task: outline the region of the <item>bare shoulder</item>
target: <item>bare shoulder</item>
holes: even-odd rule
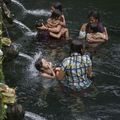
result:
[[[62,14],[61,17],[64,18],[65,18],[64,14]]]
[[[87,24],[88,23],[84,23],[84,25],[83,23],[80,30],[82,31],[85,31]]]

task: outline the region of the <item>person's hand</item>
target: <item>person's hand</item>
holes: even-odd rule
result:
[[[51,62],[48,62],[48,67],[50,68],[54,67],[53,66]]]
[[[90,44],[91,43],[94,41],[93,35],[91,34],[87,34],[87,40]]]
[[[42,22],[42,26],[40,27],[36,27],[42,30],[47,30],[48,29]]]
[[[93,37],[95,39],[102,39],[100,38],[105,39],[105,35],[102,33],[98,32],[94,34]]]
[[[60,67],[56,67],[56,68],[54,69],[58,71],[62,69]]]

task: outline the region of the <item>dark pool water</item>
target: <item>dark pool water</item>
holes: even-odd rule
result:
[[[36,30],[34,25],[39,21],[41,22],[45,20],[49,17],[50,13],[50,5],[56,1],[50,0],[12,0],[11,9],[14,14],[15,18],[13,25],[8,25],[8,29],[10,36],[14,42],[16,46],[20,49],[20,55],[15,59],[6,63],[4,68],[4,72],[6,80],[6,83],[13,87],[17,87],[18,102],[22,104],[27,111],[31,112],[30,114],[26,113],[28,117],[25,118],[31,120],[31,119],[38,120],[120,120],[120,44],[119,40],[120,36],[120,1],[118,0],[61,0],[64,7],[64,12],[66,19],[68,27],[70,30],[70,35],[74,38],[78,36],[79,29],[81,24],[87,21],[87,15],[88,11],[94,8],[100,11],[102,20],[104,24],[108,29],[109,37],[109,41],[106,45],[102,46],[93,60],[93,65],[95,76],[95,84],[99,92],[96,98],[77,98],[66,96],[61,92],[56,89],[57,81],[47,80],[40,77],[34,67],[34,63],[36,59],[40,56],[42,56],[53,62],[55,64],[59,64],[69,51],[68,45],[63,42],[53,41],[44,41],[38,42],[35,38]],[[35,115],[31,114],[35,112]]]

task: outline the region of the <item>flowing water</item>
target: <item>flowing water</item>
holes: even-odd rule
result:
[[[109,41],[106,45],[102,46],[93,60],[93,65],[95,76],[95,84],[98,89],[99,93],[94,99],[90,98],[77,98],[66,96],[60,91],[56,90],[57,86],[57,81],[47,80],[39,76],[37,71],[34,67],[35,60],[39,57],[44,57],[55,64],[59,64],[63,58],[67,55],[69,50],[68,45],[63,42],[53,41],[44,41],[38,42],[35,38],[36,32],[35,25],[38,21],[41,22],[46,20],[50,15],[50,5],[55,1],[51,0],[12,0],[11,9],[14,14],[15,18],[13,26],[8,26],[8,29],[10,36],[15,43],[19,46],[20,52],[19,56],[15,59],[6,63],[4,69],[4,73],[6,78],[6,82],[11,86],[16,87],[17,85],[17,90],[18,102],[22,104],[26,110],[26,118],[28,120],[120,120],[120,47],[119,36],[120,30],[120,6],[119,8],[120,2],[119,0],[84,0],[61,0],[64,7],[64,12],[66,19],[68,27],[70,30],[70,35],[74,38],[78,36],[79,30],[81,24],[87,21],[87,15],[88,11],[94,8],[100,11],[102,19],[104,24],[108,29],[109,37]]]

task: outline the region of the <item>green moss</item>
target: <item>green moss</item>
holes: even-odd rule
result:
[[[0,82],[4,83],[4,75],[2,69],[0,67]]]
[[[3,103],[2,98],[2,94],[0,92],[0,120],[4,120],[6,117],[6,109],[4,104]]]
[[[6,117],[6,112],[5,103],[4,105],[2,99],[2,95],[0,92],[0,120],[4,120]],[[2,10],[0,6],[0,50],[2,47],[1,41],[2,35]],[[2,68],[2,61],[0,58],[0,82],[4,82],[4,76]]]

